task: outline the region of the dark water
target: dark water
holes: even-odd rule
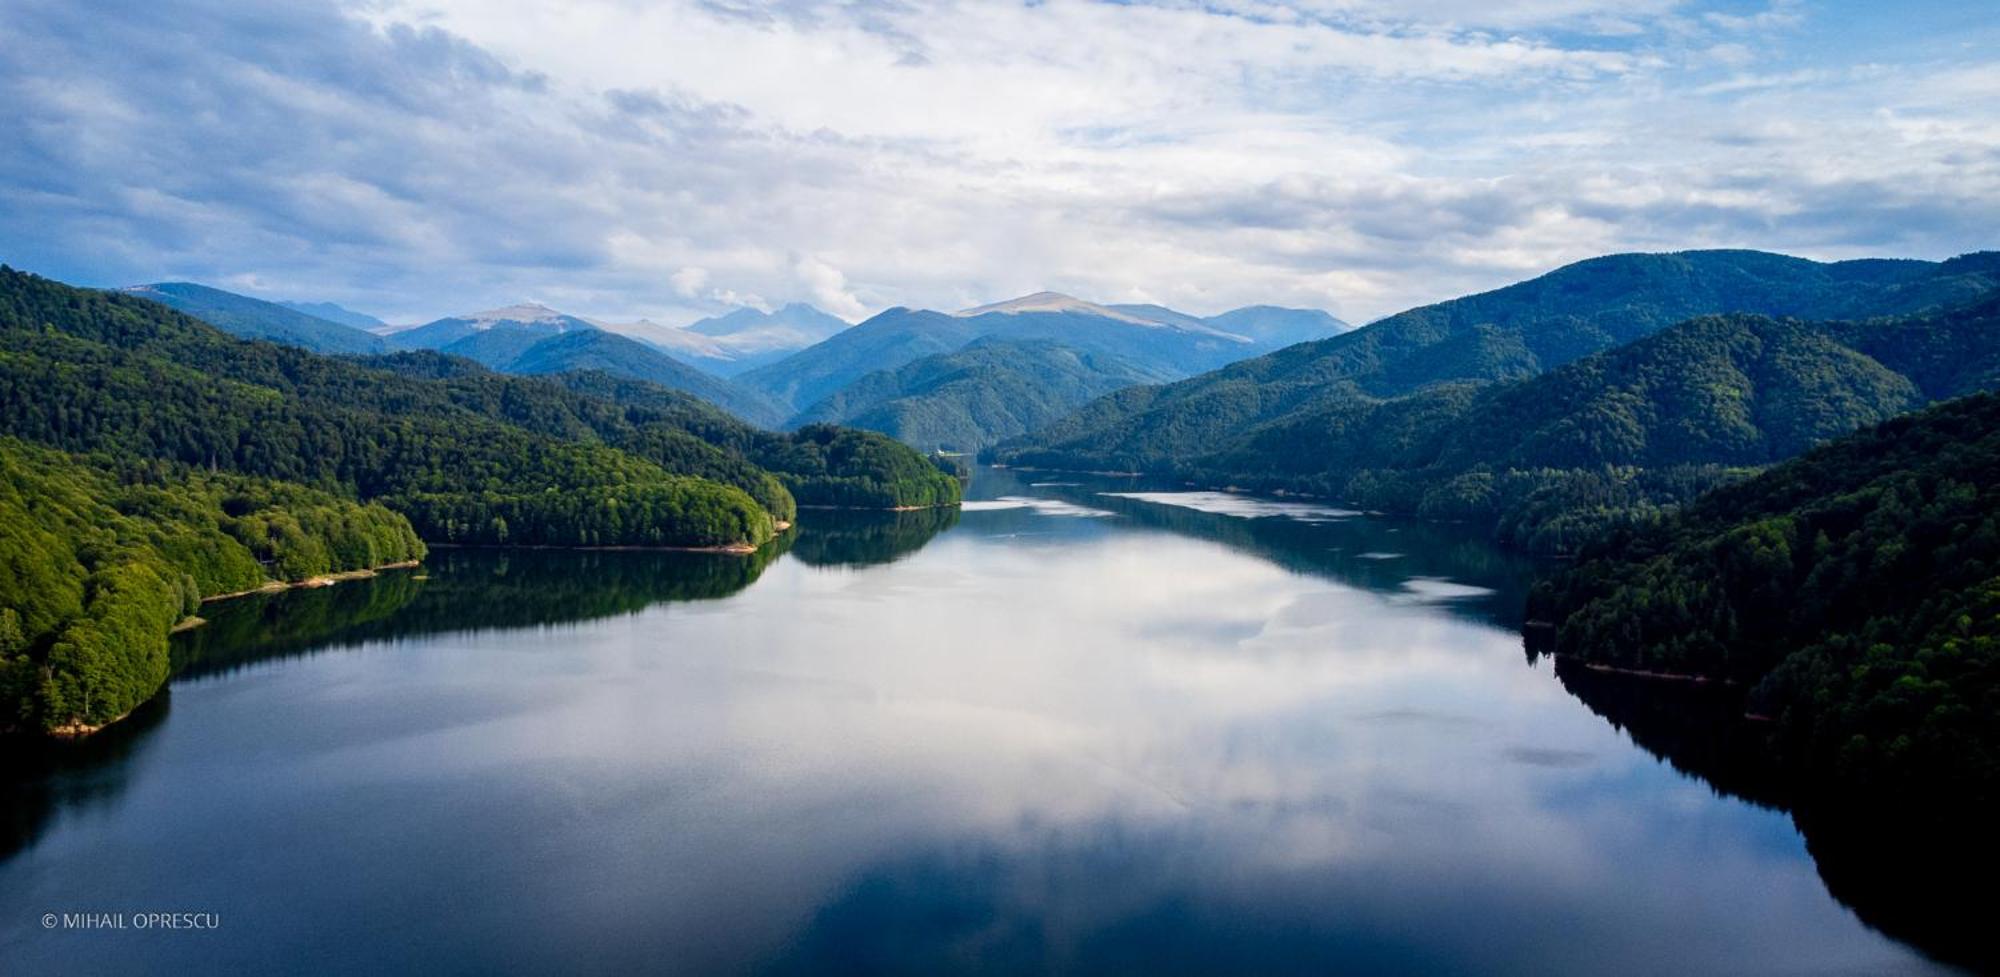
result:
[[[220,605],[175,650],[183,670],[165,698],[83,748],[10,757],[0,834],[0,973],[1225,973],[1618,974],[1933,973],[1939,968],[1865,925],[1830,895],[1791,820],[1655,758],[1524,653],[1516,616],[1530,568],[1452,529],[1194,495],[1140,500],[984,471],[974,493],[966,512],[860,517],[808,513],[808,528],[753,559],[681,554],[439,552],[421,572]],[[214,912],[216,931],[42,928],[44,913]]]

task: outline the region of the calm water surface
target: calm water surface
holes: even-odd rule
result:
[[[1031,484],[1025,475],[983,471],[965,512],[858,518],[811,513],[797,537],[753,559],[678,554],[438,552],[422,572],[210,607],[211,624],[176,646],[183,670],[165,699],[86,747],[11,761],[0,829],[0,972],[683,973],[1420,973],[1424,974],[1939,973],[1830,898],[1789,817],[1721,794],[1642,750],[1523,653],[1517,616],[1529,567],[1459,533],[1326,509],[1102,484]],[[216,912],[219,932],[43,929],[44,912]]]

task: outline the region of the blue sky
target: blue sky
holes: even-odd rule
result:
[[[809,301],[852,319],[894,304],[957,308],[1049,287],[1105,301],[1155,301],[1203,314],[1254,301],[1322,307],[1356,321],[1530,276],[1565,262],[1609,251],[1751,246],[1821,258],[1950,255],[2000,244],[2000,14],[1978,3],[1680,2],[1673,0],[1394,0],[830,4],[756,0],[301,0],[297,2],[7,0],[0,14],[0,261],[86,285],[189,278],[266,297],[337,301],[402,322],[532,298],[579,314],[678,322],[731,305]]]

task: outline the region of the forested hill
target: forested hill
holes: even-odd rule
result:
[[[1980,253],[1942,262],[1872,260],[1824,263],[1752,251],[1614,255],[1581,262],[1513,286],[1404,312],[1334,338],[1301,344],[1165,386],[1129,388],[1101,398],[1013,446],[1001,456],[1088,469],[1164,471],[1241,447],[1247,437],[1270,424],[1308,424],[1314,414],[1338,415],[1368,401],[1400,397],[1440,384],[1520,379],[1636,339],[1691,317],[1734,312],[1825,320],[1889,316],[1960,305],[2000,286],[2000,253]],[[1300,444],[1297,450],[1325,453],[1316,445]]]
[[[1051,296],[1070,304],[1013,311],[978,311],[955,314],[895,307],[774,363],[741,374],[736,379],[799,411],[809,408],[872,372],[894,369],[924,357],[954,352],[979,339],[1014,341],[1052,340],[1085,352],[1114,357],[1139,368],[1183,377],[1262,351],[1254,339],[1225,333],[1190,317],[1191,326],[1149,320],[1060,296]]]
[[[886,507],[956,502],[956,485],[913,452],[879,436],[848,433],[871,447],[831,459],[814,455],[812,436],[762,435],[698,402],[661,391],[657,401],[676,404],[679,415],[627,408],[544,380],[500,376],[432,354],[412,354],[400,371],[269,344],[241,342],[152,302],[78,289],[4,269],[0,284],[0,431],[70,450],[105,452],[120,457],[154,457],[336,488],[386,503],[409,517],[426,539],[449,542],[725,546],[758,544],[792,514],[792,496],[780,479],[826,494],[809,502]],[[711,429],[732,431],[733,444],[705,440],[671,418],[698,414]],[[803,473],[774,472],[744,455],[751,442]]]
[[[110,722],[155,694],[168,678],[168,634],[204,597],[251,590],[267,584],[420,559],[426,550],[404,518],[378,505],[363,505],[320,491],[242,476],[189,472],[156,460],[134,460],[114,470],[47,449],[0,437],[0,729],[83,732]]]
[[[1739,315],[1700,318],[1538,376],[1508,382],[1443,384],[1399,398],[1351,398],[1265,425],[1245,435],[1231,450],[1184,461],[1172,471],[1192,481],[1324,495],[1367,507],[1493,524],[1504,542],[1533,550],[1565,552],[1616,520],[1645,516],[1751,470],[1795,455],[1819,443],[1941,398],[1980,389],[2000,372],[2000,295],[1964,308],[1860,323],[1814,323]],[[1020,452],[1020,461],[1069,468],[1091,459]],[[1952,347],[1949,367],[1932,351]]]
[[[1584,550],[1572,568],[1537,586],[1530,614],[1558,625],[1553,650],[1580,662],[1622,668],[1699,675],[1748,684],[1751,711],[1769,717],[1772,750],[1808,783],[1938,816],[1951,814],[1988,832],[2000,791],[2000,396],[1979,394],[1886,422],[1712,494],[1669,519],[1612,534]]]
[[[1001,341],[984,338],[952,352],[928,356],[897,368],[868,374],[794,417],[792,424],[834,422],[883,432],[920,448],[974,451],[1038,428],[1096,396],[1131,385],[1168,379],[1161,370],[1144,368],[1110,354],[1086,352],[1052,340]]]

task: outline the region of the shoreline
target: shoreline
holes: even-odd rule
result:
[[[1572,662],[1577,666],[1602,674],[1617,675],[1656,681],[1696,685],[1719,685],[1732,688],[1740,684],[1732,680],[1715,678],[1705,675],[1633,668],[1579,660],[1570,655],[1556,656],[1565,661]]]
[[[796,507],[801,510],[822,511],[871,512],[905,512],[957,507],[962,505],[963,500],[957,502],[920,505],[881,507],[868,507],[800,504]]]
[[[433,548],[454,549],[602,552],[680,552],[737,555],[752,555],[763,546],[744,543],[709,546],[588,545],[516,544],[474,544],[425,541],[426,545]]]
[[[318,575],[295,581],[270,581],[256,588],[201,597],[201,604],[259,594],[274,593],[292,589],[325,587],[349,580],[366,579],[378,576],[381,571],[414,568],[421,565],[421,560],[407,560],[378,565],[373,567]],[[201,626],[184,621],[174,627],[175,632]],[[190,619],[194,621],[201,621],[200,617]]]
[[[348,580],[367,579],[379,576],[382,571],[415,568],[421,566],[421,560],[405,560],[361,569],[318,575],[295,581],[270,581],[257,588],[202,597],[202,604],[260,594],[277,593],[285,590],[327,587]],[[128,711],[98,724],[76,723],[62,725],[45,730],[41,738],[72,741],[82,740],[120,722],[158,696],[168,682],[163,682],[161,687]],[[197,629],[210,623],[199,615],[188,615],[169,628],[169,636]]]

